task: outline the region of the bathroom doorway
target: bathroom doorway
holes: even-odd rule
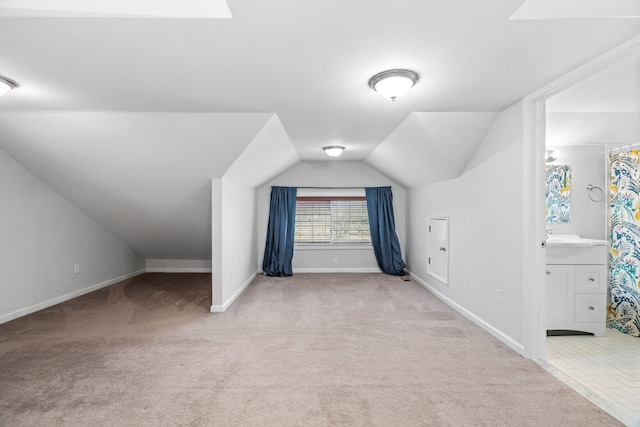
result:
[[[640,35],[636,37],[567,74],[528,96],[523,100],[524,124],[524,161],[523,165],[525,205],[524,214],[524,278],[525,310],[524,352],[525,356],[542,363],[546,361],[545,297],[544,293],[545,273],[545,192],[544,184],[546,137],[546,100],[587,80],[629,58],[640,58]],[[640,91],[640,81],[637,87],[630,89]]]
[[[620,363],[620,375],[640,375],[640,363],[636,366],[617,362],[631,351],[637,361],[640,350],[640,340],[609,329],[604,341],[589,337],[568,337],[567,342],[546,337],[545,316],[546,303],[544,294],[545,268],[544,232],[547,227],[545,214],[544,177],[546,151],[551,148],[571,156],[580,153],[583,169],[586,156],[592,161],[600,156],[601,162],[590,167],[600,171],[590,171],[589,182],[576,183],[571,189],[599,201],[601,194],[589,194],[589,184],[603,189],[604,200],[597,202],[587,201],[579,209],[591,209],[590,220],[594,226],[590,229],[578,224],[559,224],[554,231],[560,234],[589,234],[582,237],[608,240],[608,201],[609,187],[607,150],[610,146],[640,143],[640,36],[605,54],[525,99],[525,156],[529,155],[528,175],[525,179],[529,193],[531,213],[525,220],[526,238],[525,256],[531,261],[525,264],[526,325],[525,337],[528,356],[539,362],[553,373],[612,414],[625,422],[640,423],[640,411],[624,411],[624,390],[613,396],[610,390],[613,382],[609,377],[606,387],[600,386],[610,374],[594,375],[597,365],[604,363],[608,370]],[[597,354],[589,367],[576,368],[578,360],[584,361],[586,352]],[[604,355],[612,351],[620,357],[603,361]],[[623,95],[616,99],[615,92],[625,85]],[[570,359],[572,368],[568,370],[562,359]],[[566,158],[562,163],[574,163]],[[574,175],[578,173],[574,165]]]

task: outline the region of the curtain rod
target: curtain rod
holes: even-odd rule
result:
[[[608,148],[608,152],[611,154],[617,151],[631,150],[631,149],[636,147],[640,147],[640,143],[636,143],[634,144],[627,144],[621,145],[617,147]]]
[[[299,186],[298,189],[365,189],[365,187],[321,187],[311,186],[313,187],[305,186]]]

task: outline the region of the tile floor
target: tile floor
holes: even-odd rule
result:
[[[636,338],[608,328],[605,337],[581,336],[547,336],[547,370],[628,426],[640,427],[640,338]]]

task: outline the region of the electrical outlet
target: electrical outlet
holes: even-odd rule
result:
[[[335,258],[333,260],[333,265],[336,266],[338,265],[338,260],[339,259]]]
[[[74,274],[76,274],[76,275],[80,273],[80,264],[75,264],[74,267]]]
[[[502,290],[497,288],[495,295],[497,304],[498,303],[502,303]]]

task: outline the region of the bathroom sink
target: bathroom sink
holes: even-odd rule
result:
[[[608,242],[604,240],[599,240],[583,238],[578,235],[549,235],[546,240],[547,247],[588,247],[593,246],[608,245]]]
[[[605,263],[608,255],[608,242],[604,240],[599,240],[582,238],[578,235],[549,235],[546,240],[547,251],[546,249],[547,264],[601,264]]]

